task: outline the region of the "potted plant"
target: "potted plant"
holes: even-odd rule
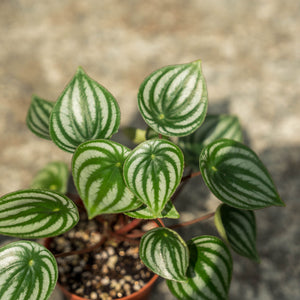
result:
[[[138,95],[138,108],[148,126],[147,130],[128,128],[124,131],[139,145],[131,149],[111,139],[118,130],[120,123],[120,112],[117,102],[109,91],[88,76],[80,67],[55,103],[34,96],[27,117],[27,125],[36,135],[53,141],[59,148],[72,154],[71,167],[76,193],[66,192],[67,166],[57,162],[49,164],[36,177],[30,189],[13,192],[0,198],[0,234],[26,239],[11,243],[0,249],[0,299],[47,299],[54,288],[58,277],[57,259],[87,254],[106,245],[125,243],[139,247],[139,257],[148,270],[166,279],[170,291],[179,299],[227,299],[232,273],[232,261],[230,249],[255,261],[259,260],[255,245],[256,231],[254,210],[272,206],[284,206],[268,172],[256,154],[242,142],[242,132],[237,117],[228,115],[206,115],[208,102],[207,90],[201,67],[201,60],[190,63],[168,66],[155,71],[142,82]],[[173,202],[187,181],[194,176],[201,176],[209,189],[221,202],[216,211],[187,222],[166,227],[161,219],[168,218],[178,219],[180,215]],[[42,245],[29,239],[35,239],[60,236],[62,246],[67,243],[66,235],[74,229],[80,218],[87,224],[92,224],[94,234],[101,227],[101,235],[93,239],[91,235],[85,237],[86,247],[61,253],[53,253]],[[207,235],[197,236],[186,242],[174,229],[213,217],[221,238]],[[66,273],[85,273],[81,268],[69,267]],[[91,299],[104,299],[94,289],[88,296]],[[79,266],[89,265],[90,261],[83,263],[83,257],[76,260]],[[105,286],[102,277],[97,286]],[[147,220],[157,225],[147,227]],[[116,299],[126,295],[115,295]]]

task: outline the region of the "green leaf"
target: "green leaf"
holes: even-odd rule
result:
[[[50,119],[50,134],[52,139],[57,146],[66,151],[73,153],[79,144],[89,140],[104,138],[109,138],[118,131],[120,120],[120,111],[117,103],[113,96],[102,86],[92,79],[79,67],[75,75],[55,104]]]
[[[83,143],[77,149],[74,154],[72,162],[72,170],[75,185],[82,200],[87,210],[90,219],[97,215],[107,213],[118,213],[136,209],[142,204],[126,186],[123,177],[123,167],[124,161],[130,152],[128,148],[115,142],[107,140],[96,140]]]
[[[19,241],[8,244],[0,249],[0,300],[44,300],[48,299],[55,287],[58,275],[57,265],[54,256],[44,247],[32,241]]]
[[[170,280],[167,281],[167,285],[174,296],[181,300],[226,300],[228,294],[232,273],[232,259],[229,251],[225,244],[218,238],[211,236],[199,236],[187,242],[190,254],[190,259],[188,268],[186,273],[188,280],[182,283]]]
[[[182,136],[190,134],[198,128],[204,120],[207,109],[207,92],[205,80],[202,74],[201,61],[200,60],[187,64],[168,66],[157,70],[151,74],[144,80],[139,89],[138,100],[139,109],[146,123],[157,132],[163,135],[170,136]]]
[[[53,191],[28,189],[15,192],[5,195],[0,198],[0,234],[23,238],[34,238],[32,239],[54,236],[61,234],[69,230],[76,225],[79,219],[78,211],[75,203],[63,195]]]
[[[49,132],[49,122],[50,114],[52,110],[55,103],[43,99],[33,94],[31,104],[28,111],[26,119],[26,122],[28,127],[33,133],[42,138],[49,140],[51,140],[51,138]]]
[[[227,139],[222,139],[211,143],[202,150],[200,157],[200,170],[207,186],[216,197],[223,202],[233,207],[252,210],[267,207],[273,205],[280,206],[284,206],[276,190],[276,188],[267,170],[256,154],[248,147],[236,141]]]
[[[124,164],[124,176],[125,182],[129,189],[145,204],[149,207],[154,218],[158,217],[179,184],[183,173],[183,155],[180,149],[175,145],[167,140],[157,139],[152,139],[141,144],[134,149],[129,155]]]
[[[128,127],[122,129],[123,133],[135,144],[139,144],[145,141],[146,139],[146,131],[138,128]]]
[[[207,115],[203,124],[194,132],[190,135],[184,137],[180,137],[178,143],[184,154],[186,164],[189,165],[195,169],[199,169],[199,156],[203,148],[212,142],[219,139],[224,138],[232,139],[237,141],[242,142],[242,130],[237,117],[229,115]]]
[[[44,168],[40,170],[34,178],[32,182],[30,187],[34,189],[45,189],[59,192],[65,194],[67,190],[67,186],[69,175],[68,167],[66,163],[62,162],[49,162]]]
[[[125,214],[133,218],[144,219],[154,219],[153,213],[151,211],[146,205],[143,205],[137,209],[133,211],[127,212]],[[165,207],[162,211],[158,217],[159,218],[167,218],[178,219],[180,216],[174,205],[173,205],[171,201],[168,201]]]
[[[146,266],[161,277],[178,281],[184,281],[187,279],[185,274],[188,266],[189,256],[189,252],[186,244],[176,232],[167,228],[159,227],[161,228],[155,228],[149,231],[141,237],[140,249],[139,251],[141,259]]]
[[[259,259],[256,248],[256,225],[255,216],[253,211],[236,209],[225,204],[221,204],[218,208],[215,215],[215,223],[218,230],[222,238],[227,241],[234,251],[241,255],[249,258],[256,261],[259,261]]]

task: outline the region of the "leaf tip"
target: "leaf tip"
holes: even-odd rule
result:
[[[286,204],[285,203],[281,198],[277,192],[277,196],[273,203],[274,206],[282,207],[286,207]]]
[[[196,66],[200,69],[201,69],[202,65],[202,61],[203,60],[199,59],[194,61],[190,64],[192,64]]]
[[[86,74],[82,66],[78,66],[76,73],[76,75],[81,74]]]

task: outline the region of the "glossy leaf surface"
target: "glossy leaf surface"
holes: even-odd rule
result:
[[[49,140],[51,140],[50,134],[49,131],[49,122],[50,114],[52,110],[55,103],[43,99],[35,95],[33,95],[30,107],[27,114],[26,121],[28,127],[33,133],[42,138]]]
[[[58,274],[56,261],[53,255],[44,247],[32,241],[17,241],[0,248],[0,300],[47,300],[55,287]]]
[[[256,224],[254,212],[249,210],[242,210],[231,207],[225,204],[221,204],[218,208],[215,215],[215,223],[218,230],[222,238],[227,241],[234,251],[241,255],[249,258],[253,260],[258,261],[259,260],[256,248]]]
[[[154,228],[143,235],[140,245],[140,258],[146,266],[161,277],[178,281],[184,281],[187,279],[185,274],[188,266],[189,256],[189,252],[186,244],[176,232],[170,229],[161,227],[159,228]]]
[[[283,206],[284,204],[277,193],[276,188],[267,170],[256,154],[248,147],[236,141],[227,139],[220,139],[206,146],[201,153],[200,158],[200,170],[206,184],[218,199],[227,204],[233,207],[252,210],[267,207],[272,205]]]
[[[63,195],[52,191],[28,189],[30,190],[22,190],[5,195],[0,198],[0,234],[23,238],[40,238],[54,236],[64,233],[76,225],[79,219],[77,208],[73,201],[72,201]]]
[[[63,162],[50,162],[42,169],[38,172],[32,181],[31,186],[31,188],[36,189],[45,189],[59,192],[64,194],[67,190],[67,186],[69,175],[68,166]]]
[[[194,132],[190,135],[184,137],[180,137],[178,143],[184,154],[185,160],[186,163],[195,169],[199,169],[199,156],[203,148],[210,143],[218,139],[225,138],[231,139],[242,142],[242,130],[237,117],[229,115],[207,115],[203,124]]]
[[[205,80],[202,73],[201,64],[201,60],[186,64],[167,66],[156,71],[151,74],[144,80],[139,89],[138,100],[139,109],[146,123],[157,132],[163,135],[170,136],[182,136],[190,134],[200,126],[204,120],[207,109],[207,92]]]
[[[183,156],[181,151],[176,145],[166,140],[154,139],[145,142],[136,147],[129,155],[124,164],[124,177],[126,184],[133,193],[145,204],[152,210],[153,219],[158,217],[173,193],[180,182],[183,170]]]
[[[199,236],[187,242],[190,254],[189,266],[186,274],[188,278],[186,282],[179,282],[168,280],[167,285],[174,296],[181,300],[227,300],[232,273],[232,259],[229,251],[224,243],[218,238],[211,236]]]
[[[92,79],[79,67],[75,75],[55,104],[50,119],[50,134],[52,139],[57,146],[66,151],[73,153],[78,145],[88,140],[103,138],[109,138],[118,131],[120,120],[120,113],[118,105],[113,96],[102,86]]]
[[[115,142],[107,140],[95,140],[83,143],[75,151],[72,162],[72,170],[75,185],[82,200],[87,210],[90,219],[97,215],[107,213],[118,213],[136,209],[142,204],[126,186],[123,177],[123,167],[124,161],[130,152],[128,148]]]
[[[153,219],[153,214],[149,208],[145,205],[142,205],[141,207],[135,210],[128,212],[124,213],[127,215],[133,218],[144,219]],[[168,201],[165,207],[162,211],[158,217],[159,218],[167,218],[178,219],[180,216],[174,205],[173,205],[171,201]]]

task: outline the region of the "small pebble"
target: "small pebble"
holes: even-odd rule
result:
[[[115,252],[113,248],[112,247],[108,247],[107,250],[108,255],[111,256],[115,254]]]
[[[108,267],[106,264],[102,266],[102,272],[105,274],[107,274],[109,271]]]
[[[110,290],[109,295],[114,298],[115,298],[117,294],[116,291],[112,290]]]
[[[115,266],[118,260],[118,258],[115,254],[115,256],[111,256],[107,262],[107,266],[111,269],[115,269]]]
[[[102,259],[104,259],[104,260],[108,258],[108,255],[106,251],[103,251],[102,254]]]
[[[90,287],[92,285],[91,281],[87,281],[86,284],[87,287]]]
[[[105,276],[105,277],[101,279],[101,283],[104,285],[108,285],[110,282],[110,281],[109,277]]]
[[[81,266],[78,266],[74,267],[73,271],[76,273],[78,273],[82,272],[82,267]]]
[[[84,288],[83,287],[79,287],[81,288],[76,289],[75,293],[78,294],[82,294],[84,292]]]
[[[98,298],[97,293],[93,291],[93,292],[90,293],[90,298],[93,299],[93,300]]]

